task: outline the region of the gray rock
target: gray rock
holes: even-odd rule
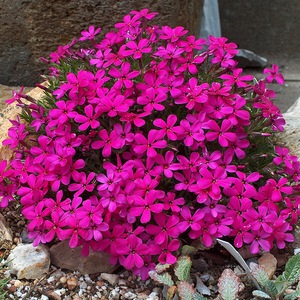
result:
[[[283,116],[286,122],[285,128],[283,132],[279,134],[280,139],[283,141],[290,150],[292,154],[297,156],[300,157],[300,97],[299,97],[292,106],[288,109],[286,113],[283,113]]]
[[[9,249],[12,243],[13,239],[12,232],[8,225],[7,224],[4,217],[0,213],[0,249]]]
[[[16,274],[19,279],[34,279],[38,278],[42,276],[49,271],[50,261],[50,254],[48,249],[46,246],[42,245],[35,247],[31,244],[19,244],[13,249],[8,257],[8,261],[9,261],[8,265],[11,274]]]
[[[103,273],[111,273],[116,268],[109,264],[109,254],[102,252],[92,252],[86,257],[82,256],[81,253],[82,248],[78,247],[73,249],[70,248],[68,244],[69,240],[65,240],[58,243],[50,248],[51,263],[56,266],[63,269],[67,269],[73,271],[78,271],[82,275],[86,274]]]

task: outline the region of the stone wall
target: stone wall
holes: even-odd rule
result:
[[[133,10],[138,10],[144,8],[159,12],[160,16],[156,18],[158,24],[173,26],[181,25],[187,28],[191,34],[199,35],[202,6],[202,0],[84,0],[2,0],[0,7],[0,35],[1,39],[0,48],[0,84],[33,86],[36,82],[40,81],[39,74],[43,73],[45,67],[40,61],[39,57],[47,57],[49,53],[56,50],[58,45],[69,43],[74,37],[78,37],[81,31],[93,24],[102,28],[104,32],[110,30],[115,23],[121,21],[124,15]]]
[[[222,35],[237,43],[239,47],[253,51],[259,55],[270,57],[270,56],[287,57],[300,57],[300,43],[299,39],[300,33],[300,0],[287,0],[289,1],[276,0],[219,0],[219,6],[221,23]]]

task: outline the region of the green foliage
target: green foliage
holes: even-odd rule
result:
[[[155,271],[150,271],[149,274],[150,277],[155,281],[162,284],[169,286],[173,286],[174,284],[174,283],[170,274],[166,272],[159,274]]]
[[[264,272],[260,266],[260,268],[256,267],[253,271],[253,275],[261,285],[264,291],[262,292],[257,290],[253,291],[253,295],[261,298],[274,300],[289,299],[293,300],[300,298],[300,287],[299,283],[300,277],[300,254],[291,257],[288,261],[285,267],[283,274],[279,276],[274,280],[266,280]],[[298,285],[296,290],[290,290],[297,281]],[[286,291],[289,290],[289,293]]]
[[[195,248],[190,246],[184,246],[182,249],[182,254],[178,259],[174,266],[167,264],[164,265],[160,264],[157,265],[155,270],[149,272],[149,276],[155,281],[162,284],[169,286],[166,295],[166,300],[173,300],[175,296],[178,296],[179,300],[208,300],[196,291],[193,284],[189,282],[190,278],[190,272],[192,264],[191,258],[187,255],[195,252]]]
[[[218,284],[219,292],[221,299],[226,300],[235,300],[239,291],[241,282],[238,276],[230,269],[225,269],[222,273],[221,277],[219,279]]]
[[[285,267],[285,270],[282,275],[278,277],[278,280],[282,280],[286,281],[288,285],[291,285],[298,281],[300,276],[300,254],[296,255],[295,255],[289,259]]]
[[[266,284],[269,279],[268,274],[265,269],[261,266],[256,264],[252,264],[254,265],[251,265],[251,273],[253,276],[261,286],[267,285]]]
[[[178,294],[181,300],[202,300],[207,299],[203,297],[203,296],[196,292],[192,284],[189,283],[185,281],[180,281],[177,286],[178,292]]]
[[[180,281],[188,281],[190,276],[190,271],[192,264],[192,262],[189,256],[183,255],[184,256],[180,256],[175,266],[174,270],[175,274]]]

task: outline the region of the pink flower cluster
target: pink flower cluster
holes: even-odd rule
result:
[[[284,121],[279,110],[272,101],[276,94],[265,86],[275,79],[282,84],[283,79],[275,66],[266,70],[267,78],[255,84],[251,75],[244,75],[234,59],[237,49],[235,43],[228,43],[226,38],[209,37],[208,41],[189,35],[183,27],[176,27],[149,25],[156,14],[143,10],[130,12],[116,28],[97,43],[96,38],[100,31],[93,26],[83,32],[78,41],[91,41],[92,47],[79,50],[73,48],[75,41],[50,55],[52,66],[44,98],[37,101],[17,92],[9,102],[17,101],[31,122],[26,125],[15,119],[8,133],[9,137],[3,143],[15,151],[15,156],[8,169],[6,160],[0,163],[0,184],[1,206],[5,207],[17,197],[22,205],[22,213],[28,221],[28,231],[35,244],[69,239],[69,247],[83,246],[83,254],[88,256],[89,250],[109,252],[112,264],[118,263],[145,279],[157,262],[174,264],[179,247],[190,240],[196,240],[211,248],[216,238],[229,237],[237,248],[249,243],[253,254],[261,249],[268,251],[276,244],[278,248],[284,248],[286,242],[293,242],[292,225],[298,221],[300,198],[296,183],[300,178],[299,160],[290,154],[288,149],[273,145],[269,139],[276,130],[283,130]],[[31,103],[24,104],[21,98],[27,98]]]

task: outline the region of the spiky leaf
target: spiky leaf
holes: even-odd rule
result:
[[[266,283],[269,279],[268,274],[265,269],[261,266],[257,264],[253,263],[250,264],[251,273],[253,276],[258,282],[261,286],[265,286]]]
[[[299,281],[300,273],[300,254],[298,254],[291,257],[286,264],[285,270],[283,274],[282,273],[282,278],[286,280],[289,285],[291,285],[297,281],[298,279]]]
[[[164,272],[169,269],[171,265],[169,264],[162,264],[158,263],[155,268],[155,271],[159,274]]]
[[[266,293],[262,291],[258,290],[255,290],[252,292],[253,296],[259,297],[265,299],[271,299],[271,297]]]
[[[208,298],[206,298],[199,293],[196,292],[194,295],[194,298],[192,299],[197,300],[208,300]]]
[[[265,283],[264,288],[270,295],[274,297],[278,295],[278,291],[282,289],[280,288],[276,285],[274,281],[269,280]]]
[[[152,279],[157,282],[168,286],[173,286],[174,284],[174,283],[170,274],[169,273],[165,273],[159,274],[155,271],[149,271],[149,275],[151,278]]]
[[[182,255],[186,255],[188,256],[192,254],[196,251],[196,248],[192,246],[188,245],[185,245],[183,246],[181,251]]]
[[[299,299],[300,297],[300,290],[296,290],[296,291],[290,294],[285,295],[284,298],[286,300],[292,300]]]
[[[241,282],[238,276],[230,269],[225,269],[222,273],[221,277],[219,278],[218,283],[219,293],[222,299],[227,300],[232,300],[236,299],[239,289],[240,284]]]
[[[175,269],[174,267],[175,274],[180,281],[186,281],[189,279],[191,266],[192,266],[192,262],[189,256],[187,256],[183,255],[185,256],[180,256],[177,262],[176,261]]]
[[[178,294],[181,300],[194,300],[194,296],[196,292],[192,285],[189,283],[185,281],[180,281],[177,286],[178,292]]]
[[[175,294],[177,289],[176,286],[172,285],[174,286],[170,286],[167,291],[166,298],[166,300],[172,300]]]

